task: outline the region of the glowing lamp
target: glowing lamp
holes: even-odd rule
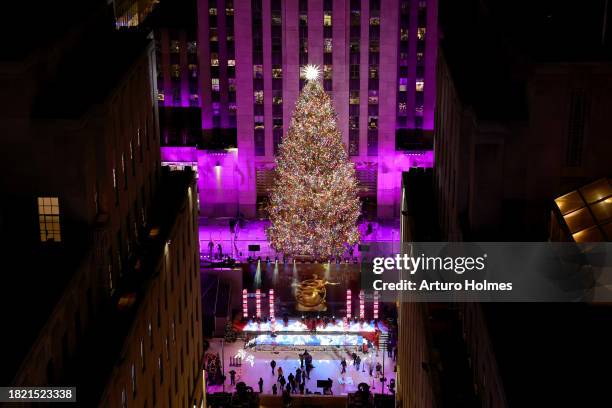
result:
[[[243,318],[248,318],[248,296],[247,289],[243,289],[242,294],[242,300],[243,314]]]
[[[257,318],[261,318],[261,293],[260,289],[257,289],[256,292],[255,296],[256,298],[256,314]]]
[[[365,295],[363,290],[361,290],[359,294],[359,315],[360,319],[364,319],[365,317]]]
[[[350,320],[352,316],[351,317],[352,301],[352,297],[351,290],[349,289],[347,289],[346,298],[346,314],[347,320]]]
[[[375,290],[374,295],[373,312],[373,316],[375,320],[379,318],[379,292]]]

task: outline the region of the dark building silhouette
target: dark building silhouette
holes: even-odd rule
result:
[[[90,2],[88,8],[52,9],[34,30],[42,41],[28,44],[29,38],[14,38],[16,52],[4,54],[0,66],[0,84],[3,96],[0,106],[1,150],[7,154],[2,164],[0,226],[3,254],[11,266],[2,277],[2,313],[8,329],[2,360],[2,384],[18,386],[77,386],[77,399],[82,406],[190,406],[203,404],[202,347],[197,218],[197,193],[194,175],[191,171],[162,172],[160,164],[154,44],[147,32],[116,30],[112,10],[103,2]]]

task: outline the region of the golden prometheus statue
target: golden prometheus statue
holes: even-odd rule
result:
[[[306,279],[300,282],[297,286],[295,297],[298,303],[296,309],[299,311],[327,311],[326,298],[326,285],[338,285],[339,283],[332,282],[319,278],[317,274],[313,274],[311,279]]]

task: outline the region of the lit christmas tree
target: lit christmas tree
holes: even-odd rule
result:
[[[325,92],[318,78],[319,72],[317,67],[309,66],[301,70],[307,81],[297,101],[290,126],[281,145],[276,162],[276,176],[268,208],[271,225],[266,232],[273,248],[288,255],[307,255],[318,259],[341,255],[348,245],[353,245],[358,242],[359,235],[356,224],[360,213],[360,204],[357,194],[358,189],[353,165],[348,159],[337,124],[336,115],[330,98]]]

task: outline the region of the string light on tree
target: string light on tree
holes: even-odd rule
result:
[[[271,224],[266,233],[273,248],[288,255],[305,255],[320,259],[342,255],[348,246],[358,243],[359,234],[356,226],[360,211],[360,204],[357,193],[358,189],[354,168],[347,155],[340,131],[337,126],[336,114],[329,96],[324,90],[319,78],[321,70],[313,64],[301,68],[301,76],[307,80],[296,104],[290,126],[279,148],[276,166],[276,175],[270,196],[268,210]]]

